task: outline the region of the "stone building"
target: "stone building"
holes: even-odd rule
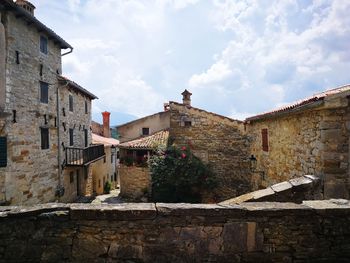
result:
[[[104,194],[104,186],[106,182],[110,182],[112,186],[112,189],[119,187],[117,168],[119,162],[118,155],[118,149],[119,141],[111,137],[110,120],[110,113],[105,111],[106,112],[102,112],[103,118],[103,125],[96,122],[92,125],[92,143],[97,145],[101,144],[105,145],[104,146],[105,157],[101,159],[91,165],[92,173],[92,188],[93,194]]]
[[[121,156],[127,156],[131,154],[142,156],[148,152],[146,151],[142,152],[131,149],[130,146],[136,143],[144,137],[158,133],[164,130],[168,130],[168,135],[174,143],[180,146],[188,146],[192,148],[194,154],[213,167],[218,179],[219,186],[212,191],[212,197],[217,200],[224,200],[233,196],[239,195],[251,190],[251,181],[252,174],[250,171],[248,138],[245,133],[243,121],[234,120],[220,115],[196,108],[191,105],[191,93],[186,90],[182,93],[183,97],[183,103],[171,102],[164,104],[164,112],[154,114],[117,127],[121,142]],[[123,176],[121,173],[121,190],[123,193]],[[129,167],[128,172],[129,177],[133,174]]]
[[[89,147],[91,140],[90,124],[91,118],[91,101],[97,97],[74,82],[61,76],[62,68],[61,57],[70,53],[74,49],[64,40],[34,17],[34,6],[27,1],[21,0],[15,3],[11,0],[1,0],[0,5],[0,162],[0,203],[15,204],[30,204],[56,201],[73,201],[78,194],[84,194],[89,191],[86,187],[89,176],[89,164],[97,158],[103,156],[103,147]],[[69,50],[61,55],[61,50]]]
[[[246,133],[251,137],[250,150],[253,159],[256,163],[256,173],[260,176],[260,180],[263,186],[269,185],[307,174],[313,174],[323,179],[323,192],[320,197],[329,198],[349,198],[350,185],[349,178],[349,165],[350,111],[349,106],[350,86],[347,85],[320,93],[287,106],[246,119]]]

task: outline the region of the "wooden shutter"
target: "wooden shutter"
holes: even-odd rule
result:
[[[73,112],[73,96],[71,95],[69,95],[69,111]]]
[[[269,152],[267,151],[269,151],[268,142],[268,129],[262,129],[262,147],[263,151]]]
[[[0,137],[0,167],[6,167],[7,165],[7,138],[5,137]]]

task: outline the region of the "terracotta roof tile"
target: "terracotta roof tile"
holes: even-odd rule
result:
[[[325,97],[332,95],[338,94],[343,92],[350,91],[350,85],[346,85],[333,89],[327,90],[323,92],[315,94],[309,97],[281,107],[273,110],[269,111],[250,117],[245,120],[246,122],[251,121],[257,120],[276,115],[280,113],[288,112],[304,106],[306,105],[310,105],[318,101],[322,101]]]
[[[162,130],[164,131],[160,131],[148,136],[139,138],[134,140],[122,143],[118,146],[121,148],[132,149],[154,149],[156,146],[161,145],[166,145],[168,140],[169,135],[169,131],[167,130]]]
[[[92,133],[92,143],[95,144],[102,144],[106,146],[115,146],[119,145],[119,140],[117,140],[113,138],[109,138],[105,137]]]

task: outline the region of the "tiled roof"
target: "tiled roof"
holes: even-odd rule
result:
[[[30,24],[34,25],[39,31],[41,31],[47,34],[49,38],[51,38],[60,45],[61,48],[64,49],[70,48],[72,49],[74,48],[70,45],[52,30],[46,26],[32,15],[19,6],[11,0],[1,0],[0,6],[0,8],[2,4],[6,9],[11,11],[15,14],[17,18],[21,18],[25,20],[29,26]]]
[[[92,143],[95,144],[102,144],[106,146],[115,146],[119,145],[119,140],[117,140],[113,138],[108,138],[92,133]]]
[[[121,148],[130,149],[153,149],[159,145],[166,145],[168,140],[169,135],[169,131],[167,130],[162,130],[164,131],[160,131],[148,136],[139,138],[134,140],[122,143],[118,146]]]
[[[345,85],[340,87],[322,92],[306,98],[295,102],[270,111],[265,112],[248,118],[245,120],[246,122],[251,121],[262,119],[273,116],[278,115],[281,113],[286,113],[295,110],[305,106],[314,104],[314,103],[323,101],[325,97],[332,95],[338,94],[343,92],[350,91],[350,85]]]
[[[88,96],[89,98],[94,99],[98,99],[98,97],[91,93],[87,90],[82,87],[73,81],[63,76],[59,75],[58,78],[58,80],[64,82],[68,82],[69,86],[79,92],[83,94]]]
[[[172,101],[170,101],[169,104],[173,104],[181,106],[188,107],[191,109],[192,109],[208,114],[224,119],[226,119],[230,121],[235,122],[242,123],[242,121],[230,118],[216,113],[210,112],[207,111],[202,109],[191,106],[188,106],[184,104]]]

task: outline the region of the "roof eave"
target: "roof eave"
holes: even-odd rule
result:
[[[320,106],[324,103],[324,98],[320,98],[319,100],[311,102],[307,104],[302,105],[291,109],[280,111],[264,114],[251,117],[247,118],[245,121],[245,123],[249,123],[257,121],[260,121],[268,119],[276,118],[284,116],[291,114],[298,113],[305,110],[312,109],[313,109]]]
[[[11,11],[14,12],[15,16],[18,18],[22,18],[26,21],[28,25],[32,24],[39,30],[37,31],[42,31],[46,33],[50,39],[54,40],[54,42],[59,44],[62,50],[63,49],[69,49],[67,48],[73,49],[73,47],[62,38],[59,36],[52,30],[46,26],[32,15],[20,7],[15,3],[11,0],[5,0],[2,6],[6,9]]]

